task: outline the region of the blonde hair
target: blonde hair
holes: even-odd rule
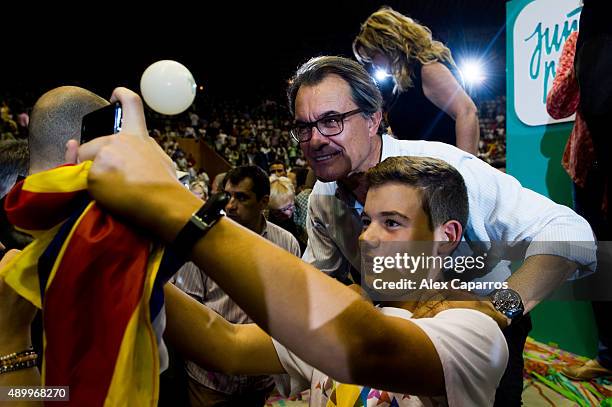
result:
[[[202,196],[203,200],[207,200],[208,198],[208,188],[206,184],[202,181],[194,181],[189,184],[189,190],[193,192],[196,188],[200,188],[202,191]]]
[[[287,177],[278,177],[275,175],[270,176],[270,188],[269,209],[278,209],[281,207],[288,201],[294,202],[295,198],[295,192],[292,181]]]
[[[378,53],[384,55],[389,59],[391,72],[395,82],[395,90],[404,91],[413,86],[411,66],[412,61],[417,60],[422,64],[428,64],[434,62],[446,62],[453,66],[456,66],[450,51],[442,42],[433,40],[431,30],[412,19],[386,6],[371,14],[362,25],[360,32],[353,42],[353,51],[357,60],[363,64],[372,62],[374,56]]]

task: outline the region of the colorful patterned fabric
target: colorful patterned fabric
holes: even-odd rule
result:
[[[76,166],[65,166],[31,176],[15,186],[6,199],[5,208],[9,219],[16,227],[33,235],[36,239],[1,272],[10,286],[43,311],[43,336],[44,350],[42,372],[43,386],[70,386],[70,405],[103,406],[156,406],[159,388],[160,352],[164,350],[160,335],[153,327],[153,320],[163,320],[163,284],[178,267],[165,253],[164,249],[140,231],[130,228],[108,214],[91,199],[87,192],[87,175],[92,162],[85,162]]]
[[[528,337],[523,353],[525,362],[525,378],[523,396],[523,403],[527,405],[548,406],[602,406],[612,401],[612,382],[604,378],[593,380],[589,382],[570,380],[559,372],[567,365],[573,365],[583,363],[588,359],[563,350],[556,346],[543,344]]]

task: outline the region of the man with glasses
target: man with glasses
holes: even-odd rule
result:
[[[308,244],[303,259],[344,283],[360,280],[360,252],[358,237],[363,227],[360,217],[367,192],[364,173],[386,158],[393,156],[420,156],[441,159],[454,166],[463,176],[468,190],[470,214],[464,239],[490,248],[491,241],[528,244],[524,263],[511,275],[509,268],[502,262],[483,278],[487,281],[507,281],[509,289],[489,293],[491,299],[475,297],[473,302],[462,302],[460,307],[475,307],[479,301],[491,301],[498,313],[509,326],[504,330],[510,350],[510,361],[496,397],[497,405],[520,405],[522,389],[522,350],[532,323],[528,317],[520,318],[579,268],[594,268],[594,253],[571,244],[546,244],[546,242],[593,241],[593,234],[587,222],[568,208],[522,187],[516,179],[497,170],[470,154],[447,144],[423,141],[396,140],[387,135],[379,136],[378,131],[381,120],[382,97],[374,81],[360,65],[346,58],[325,56],[311,59],[299,68],[287,91],[289,108],[295,119],[291,134],[301,147],[318,180],[310,197],[307,222]],[[427,316],[434,316],[438,309],[434,307]]]

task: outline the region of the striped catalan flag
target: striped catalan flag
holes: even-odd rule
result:
[[[77,165],[68,165],[30,176],[15,186],[6,198],[5,207],[8,218],[17,228],[34,236],[35,240],[0,273],[14,290],[42,310],[44,326],[42,379],[45,386],[69,386],[70,401],[64,404],[78,406],[157,406],[160,365],[165,349],[160,337],[164,330],[154,326],[163,320],[163,285],[181,264],[141,230],[126,225],[106,212],[93,201],[87,191],[87,175],[92,162],[88,161]]]

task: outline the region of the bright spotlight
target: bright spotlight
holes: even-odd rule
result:
[[[387,79],[391,75],[388,73],[383,69],[377,69],[375,72],[374,76],[377,81],[383,81]]]
[[[467,86],[472,86],[481,85],[485,81],[486,77],[484,73],[484,68],[482,63],[478,60],[468,60],[464,61],[460,68],[461,74]]]

